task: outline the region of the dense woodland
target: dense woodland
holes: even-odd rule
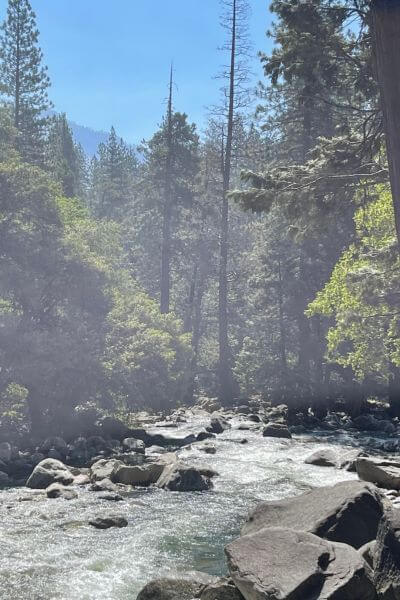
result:
[[[133,149],[113,128],[94,156],[87,156],[73,138],[66,114],[57,114],[51,104],[51,88],[34,15],[28,0],[9,0],[0,40],[0,406],[2,427],[29,427],[35,434],[48,427],[65,430],[78,419],[90,418],[99,411],[123,413],[144,408],[157,411],[195,402],[199,396],[218,397],[226,406],[243,397],[255,396],[288,405],[291,412],[314,410],[319,416],[335,406],[357,415],[371,396],[389,401],[394,414],[400,410],[400,265],[398,241],[400,237],[400,122],[393,109],[400,101],[400,86],[386,74],[400,65],[398,16],[391,15],[390,0],[272,0],[274,52],[259,54],[265,77],[254,91],[248,80],[248,7],[245,0],[227,0],[221,3],[227,68],[222,71],[221,105],[210,108],[207,129],[201,133],[175,97],[172,70],[166,110],[160,97],[160,126],[153,136]]]

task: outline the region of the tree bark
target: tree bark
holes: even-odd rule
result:
[[[383,109],[390,180],[394,209],[397,240],[400,249],[400,3],[396,0],[371,0],[372,22],[376,63],[376,74],[379,86],[382,109]]]

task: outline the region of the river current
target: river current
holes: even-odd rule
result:
[[[217,575],[227,574],[223,549],[225,544],[237,536],[248,511],[260,501],[297,495],[313,487],[333,484],[339,481],[356,478],[355,474],[340,470],[303,464],[305,457],[318,448],[336,448],[343,452],[358,443],[349,436],[320,434],[295,436],[295,440],[281,440],[262,437],[259,431],[240,431],[233,429],[217,437],[215,455],[207,455],[194,448],[180,451],[180,458],[188,463],[207,465],[218,471],[213,491],[200,493],[180,493],[154,489],[136,490],[122,501],[116,503],[99,499],[96,493],[80,488],[77,500],[49,500],[25,488],[15,488],[0,493],[0,600],[134,600],[143,585],[155,577],[173,575],[183,571],[197,570]],[[126,516],[129,526],[122,529],[97,530],[88,525],[88,520],[95,516],[113,513]],[[194,417],[193,421],[181,427],[181,431],[198,432],[206,423],[205,417]],[[247,444],[238,443],[244,436],[249,440]],[[171,430],[156,429],[157,431],[171,434]]]

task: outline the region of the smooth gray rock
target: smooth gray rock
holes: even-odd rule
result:
[[[98,423],[99,430],[101,433],[102,437],[120,440],[130,437],[129,434],[130,430],[123,422],[113,417],[106,416],[100,419]]]
[[[98,492],[111,492],[115,493],[118,492],[118,488],[110,479],[106,478],[104,479],[99,481],[95,481],[90,487],[91,491]]]
[[[387,489],[400,490],[400,462],[388,460],[370,458],[358,458],[356,461],[356,468],[358,476],[361,480],[373,483],[383,488]]]
[[[246,600],[375,600],[376,596],[374,588],[368,576],[363,559],[356,550],[345,544],[329,542],[312,534],[283,528],[262,529],[255,534],[242,537],[229,544],[225,550],[232,579]]]
[[[213,417],[211,420],[210,426],[207,427],[207,431],[210,433],[219,434],[223,433],[226,430],[230,428],[230,424],[227,421],[227,420],[222,417]]]
[[[92,482],[101,481],[105,479],[111,479],[112,475],[114,471],[117,466],[124,466],[124,463],[118,460],[114,459],[100,459],[93,464],[90,468],[89,472],[89,476]]]
[[[263,437],[268,437],[289,439],[293,438],[286,424],[280,423],[274,423],[272,422],[267,424],[263,431]]]
[[[373,540],[363,545],[358,551],[363,558],[366,562],[371,568],[372,570],[373,566],[374,556],[376,544],[376,540]]]
[[[195,446],[197,447],[199,451],[204,452],[204,453],[213,455],[216,454],[217,450],[216,446],[213,444],[208,442],[201,445]]]
[[[63,485],[71,485],[74,481],[74,477],[68,468],[61,461],[49,458],[47,458],[39,463],[34,469],[27,481],[26,486],[35,489],[46,489],[53,483],[59,483]]]
[[[126,438],[122,441],[122,445],[124,449],[125,450],[131,452],[136,452],[141,454],[145,454],[145,446],[144,441],[133,438]]]
[[[366,453],[358,449],[354,449],[347,452],[341,455],[338,460],[338,468],[351,472],[356,472],[356,462],[358,458],[363,457],[367,457]]]
[[[222,578],[217,582],[213,584],[207,586],[202,592],[200,596],[200,600],[245,600],[241,593],[230,578]]]
[[[314,452],[304,460],[305,464],[309,464],[317,466],[328,467],[337,467],[338,458],[336,452],[330,449],[322,449]]]
[[[192,600],[195,598],[199,598],[203,590],[206,586],[216,582],[217,578],[201,573],[196,572],[191,574],[183,575],[178,578],[161,578],[150,582],[141,590],[137,597],[137,600]]]
[[[47,497],[53,499],[57,498],[61,498],[67,500],[71,500],[75,499],[79,496],[76,491],[70,488],[64,486],[58,483],[53,483],[46,489],[46,493]]]
[[[160,488],[172,491],[186,492],[199,491],[204,491],[212,489],[213,485],[210,476],[215,473],[211,470],[205,469],[199,469],[179,463],[175,463],[166,467],[156,484]]]
[[[166,465],[161,462],[156,462],[154,463],[150,463],[140,466],[117,465],[111,475],[111,479],[114,483],[118,483],[126,485],[143,486],[148,486],[157,482],[161,475]]]
[[[298,496],[276,501],[268,501],[260,504],[250,513],[247,521],[241,530],[243,535],[254,533],[266,527],[285,527],[312,533],[328,540],[346,543],[357,548],[376,538],[379,523],[383,513],[382,496],[374,486],[366,483],[355,481],[345,481],[332,486],[314,489]]]
[[[378,593],[378,598],[386,600],[400,600],[400,509],[394,507],[386,513],[380,524],[373,552],[373,570],[374,574],[373,578],[376,589]]]
[[[108,529],[112,527],[122,528],[128,525],[126,518],[122,516],[112,515],[108,515],[104,516],[100,516],[89,520],[89,524],[97,529]]]

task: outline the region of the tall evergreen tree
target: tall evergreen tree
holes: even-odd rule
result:
[[[47,147],[47,161],[50,171],[55,179],[61,183],[64,195],[67,197],[82,195],[84,163],[85,160],[81,153],[81,149],[75,143],[65,114],[55,116],[51,119]]]
[[[5,96],[11,101],[15,127],[18,132],[18,148],[23,158],[31,162],[38,163],[42,161],[44,130],[46,122],[45,111],[51,107],[48,97],[48,89],[50,85],[47,69],[42,63],[43,55],[38,43],[39,33],[36,26],[36,17],[28,0],[9,0],[6,19],[2,27],[0,41],[0,84]]]

